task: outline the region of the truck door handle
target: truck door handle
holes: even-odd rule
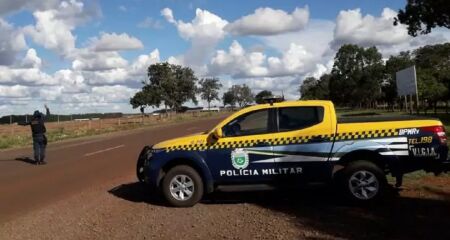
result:
[[[316,142],[314,143],[320,142],[324,142],[325,140],[325,138],[316,136],[317,137],[312,137],[309,142],[314,142],[312,143]]]

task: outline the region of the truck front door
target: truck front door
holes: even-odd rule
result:
[[[272,150],[272,134],[275,130],[275,124],[274,108],[267,108],[253,111],[243,114],[230,121],[222,127],[223,137],[219,138],[215,143],[208,148],[206,160],[208,165],[217,184],[246,184],[270,182],[272,176],[268,174],[263,174],[262,170],[268,168],[275,168],[274,164]]]

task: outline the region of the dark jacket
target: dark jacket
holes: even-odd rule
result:
[[[46,110],[46,115],[43,114],[38,111],[35,111],[31,120],[32,121],[18,123],[18,124],[23,126],[28,125],[32,126],[31,127],[33,137],[34,136],[42,135],[46,133],[46,130],[44,122],[46,117],[50,116],[50,112],[48,108]]]

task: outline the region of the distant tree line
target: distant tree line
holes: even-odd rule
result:
[[[325,74],[318,78],[310,77],[305,78],[299,89],[301,97],[301,99],[327,99],[332,100],[337,106],[360,107],[373,107],[379,104],[385,104],[391,106],[403,103],[397,96],[397,89],[395,75],[399,70],[415,65],[416,69],[418,85],[418,92],[421,106],[427,108],[436,107],[439,102],[443,102],[447,106],[450,96],[450,43],[444,44],[430,45],[419,48],[411,52],[407,51],[391,57],[386,61],[383,61],[381,55],[376,47],[365,48],[355,45],[350,44],[344,45],[338,50],[334,59],[334,64],[331,73]]]
[[[172,64],[166,62],[149,65],[147,73],[147,78],[143,83],[143,88],[130,99],[130,103],[133,108],[139,108],[143,114],[146,107],[164,108],[166,112],[172,111],[181,112],[187,108],[182,105],[191,100],[195,104],[199,103],[196,98],[197,94],[208,103],[208,109],[213,101],[220,100],[219,91],[222,86],[218,78],[203,78],[199,80],[191,68]],[[225,92],[222,96],[223,105],[233,107],[237,106],[242,107],[255,103],[255,96],[248,85],[243,84],[241,85],[234,85]],[[261,99],[269,93],[271,96],[271,92],[263,91],[256,96],[256,103],[263,101]]]
[[[62,121],[68,121],[78,119],[87,119],[98,118],[102,119],[113,118],[119,118],[123,116],[123,113],[88,113],[84,114],[80,114],[62,115],[51,114],[51,115],[46,117],[46,122],[53,122]],[[4,116],[0,118],[0,124],[9,124],[11,121],[12,123],[29,121],[32,117],[32,112],[31,114],[25,115],[12,115]]]

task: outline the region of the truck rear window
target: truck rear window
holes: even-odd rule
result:
[[[317,124],[322,122],[323,120],[324,111],[323,107],[318,107],[310,106],[312,107],[287,107],[278,109],[278,128],[280,132],[285,131],[290,131],[303,129]]]

